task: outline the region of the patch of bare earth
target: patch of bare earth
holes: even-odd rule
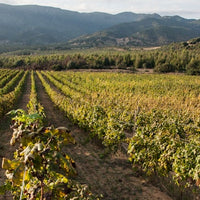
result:
[[[78,175],[74,178],[83,184],[87,184],[90,188],[94,194],[103,194],[103,199],[108,200],[134,200],[138,199],[145,200],[170,200],[171,198],[167,195],[159,190],[160,189],[150,184],[142,178],[135,177],[132,170],[131,165],[128,161],[127,155],[121,152],[115,154],[111,154],[105,157],[101,158],[104,152],[104,148],[96,142],[92,141],[88,141],[88,134],[76,126],[71,123],[64,115],[61,111],[57,109],[51,101],[44,89],[38,77],[36,77],[36,82],[38,97],[39,102],[44,106],[46,117],[47,115],[47,121],[54,125],[55,127],[62,126],[68,127],[71,131],[76,140],[76,144],[65,147],[64,151],[70,155],[75,161]]]
[[[15,147],[10,145],[10,140],[12,136],[12,131],[10,128],[10,124],[11,120],[8,116],[4,116],[2,120],[0,122],[0,164],[1,166],[3,156],[4,157],[7,158],[12,159],[13,155],[13,154],[16,149]],[[26,106],[29,100],[30,91],[31,83],[30,76],[29,74],[26,80],[24,90],[22,95],[16,103],[13,109],[16,109],[20,108],[26,110]],[[3,170],[0,166],[0,185],[2,185],[6,178],[5,175],[5,170]],[[0,200],[5,200],[12,199],[10,195],[8,194],[7,194],[3,196],[0,196]]]

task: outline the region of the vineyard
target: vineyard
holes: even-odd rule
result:
[[[9,112],[12,117],[12,126],[13,134],[7,139],[13,146],[17,141],[20,145],[14,154],[14,159],[3,158],[2,168],[6,170],[7,181],[5,185],[1,187],[0,192],[10,191],[15,199],[46,199],[50,198],[57,199],[125,199],[159,199],[144,192],[145,196],[138,195],[135,183],[127,181],[131,178],[139,184],[133,177],[137,173],[146,174],[147,176],[172,177],[174,184],[181,188],[181,196],[188,188],[194,191],[189,198],[197,199],[200,185],[200,81],[199,76],[147,74],[137,74],[94,72],[77,72],[67,71],[63,72],[47,71],[29,71],[5,69],[0,69],[0,121],[4,120],[6,113],[13,109],[24,93],[28,93],[28,101],[22,104],[28,109],[20,109]],[[115,155],[123,154],[123,162],[120,166],[124,171],[124,177],[117,180],[122,183],[110,191],[98,190],[103,186],[93,186],[98,182],[106,185],[107,179],[103,181],[99,180],[91,183],[87,176],[84,181],[76,177],[81,168],[88,177],[95,167],[84,165],[89,150],[83,144],[93,142],[98,144],[93,154],[100,157],[102,167],[109,168],[109,164]],[[53,124],[57,119],[70,120],[65,124]],[[77,143],[83,146],[84,150],[78,149],[79,153],[82,152],[82,159],[77,154]],[[120,190],[120,194],[115,194],[123,184],[125,188],[124,191]],[[44,97],[54,106],[45,105]],[[112,165],[110,173],[115,176],[114,170],[116,166]],[[78,137],[73,130],[81,129]],[[55,112],[59,112],[55,119],[51,120]],[[162,196],[162,200],[171,198]],[[52,124],[59,127],[46,126]],[[167,191],[173,198],[173,193]],[[78,129],[73,127],[78,125]],[[127,156],[121,152],[126,152]],[[116,170],[115,172],[122,173]]]

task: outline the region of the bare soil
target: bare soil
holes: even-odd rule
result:
[[[115,67],[107,69],[71,69],[66,71],[81,72],[101,72],[99,73],[106,72],[121,73],[134,73],[132,69],[131,71],[131,68],[127,69],[129,68],[125,69],[118,69]]]
[[[44,89],[38,77],[36,77],[36,82],[38,97],[39,102],[44,106],[46,116],[49,123],[54,125],[55,127],[64,126],[70,129],[73,136],[75,137],[76,143],[75,145],[66,146],[64,150],[67,153],[75,160],[76,165],[76,169],[78,173],[77,177],[74,178],[80,182],[80,183],[88,185],[94,194],[103,194],[103,199],[106,200],[164,200],[172,200],[169,196],[158,188],[149,183],[144,178],[140,177],[135,177],[130,163],[128,161],[127,155],[121,152],[114,154],[110,154],[104,157],[104,148],[96,141],[88,140],[88,134],[76,126],[71,123],[70,120],[65,117],[64,113],[57,109],[51,101]]]

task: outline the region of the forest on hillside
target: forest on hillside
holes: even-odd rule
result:
[[[0,68],[18,68],[38,70],[53,70],[57,71],[73,69],[128,69],[134,71],[138,69],[152,69],[155,71],[153,72],[162,73],[174,72],[179,73],[186,73],[190,75],[200,75],[200,59],[199,55],[200,45],[200,38],[196,38],[189,41],[188,42],[176,43],[157,49],[153,50],[144,50],[140,49],[130,50],[132,49],[124,50],[125,49],[117,50],[104,49],[100,50],[80,50],[64,53],[66,52],[61,51],[46,54],[42,53],[42,51],[35,55],[34,50],[32,53],[24,51],[18,52],[18,55],[9,55],[2,54],[0,57]]]

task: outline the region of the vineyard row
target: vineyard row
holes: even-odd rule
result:
[[[200,112],[200,82],[199,77],[167,75],[141,75],[106,73],[86,73],[62,72],[37,71],[36,73],[31,72],[32,85],[29,106],[29,112],[32,113],[36,112],[43,113],[42,107],[38,104],[36,86],[34,76],[38,76],[47,93],[56,106],[63,111],[72,122],[89,131],[91,136],[97,136],[107,148],[115,150],[123,143],[127,143],[129,158],[134,167],[138,166],[148,174],[156,173],[167,176],[170,172],[173,172],[176,183],[180,184],[184,183],[186,186],[195,185],[200,186]],[[2,89],[8,87],[8,93],[3,94],[0,98],[0,115],[5,114],[12,106],[21,92],[28,72],[24,72],[16,71],[14,75],[9,70],[8,74],[13,77],[6,83]]]

